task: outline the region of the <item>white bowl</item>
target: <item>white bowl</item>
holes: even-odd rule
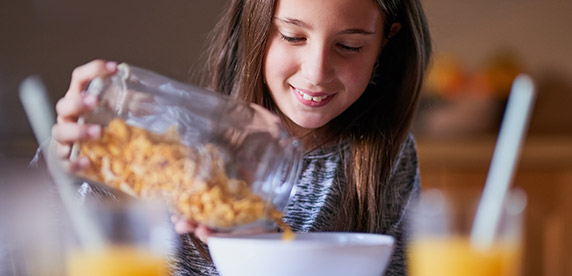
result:
[[[254,276],[284,275],[289,276],[307,276],[326,275],[330,276],[341,275],[364,276],[368,275],[379,276],[383,274],[393,252],[394,238],[386,235],[358,233],[315,232],[311,233],[296,233],[296,239],[289,241],[281,240],[282,235],[278,233],[236,236],[213,236],[209,238],[209,249],[215,265],[221,276],[239,276],[243,275]]]

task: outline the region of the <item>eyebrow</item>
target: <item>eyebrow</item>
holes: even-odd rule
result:
[[[357,28],[350,28],[352,29],[348,29],[338,32],[338,34],[357,34],[372,35],[376,33],[372,32]]]
[[[299,26],[310,30],[312,29],[312,26],[311,26],[305,22],[298,19],[286,17],[287,18],[280,18],[277,17],[273,18],[283,23],[288,24]],[[372,35],[376,33],[374,32],[373,32],[358,28],[349,28],[351,29],[346,29],[339,32],[336,34],[355,34]]]
[[[298,19],[290,18],[289,17],[283,18],[279,18],[275,17],[275,19],[283,23],[290,24],[302,27],[311,30],[312,28],[310,25]]]

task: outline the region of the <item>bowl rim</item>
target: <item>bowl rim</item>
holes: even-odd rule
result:
[[[249,234],[230,235],[232,234],[213,234],[208,241],[209,246],[212,250],[212,245],[224,243],[228,245],[243,245],[261,247],[276,247],[276,242],[281,242],[281,248],[288,249],[296,248],[315,249],[326,249],[348,247],[349,244],[351,248],[386,247],[393,248],[395,241],[394,237],[386,234],[351,232],[307,232],[295,233],[295,235],[304,237],[303,239],[285,240],[279,239],[284,233],[275,232],[271,233]],[[343,239],[348,239],[348,242],[331,242],[337,239],[336,236]],[[311,239],[315,236],[328,237],[324,239]],[[367,242],[362,242],[350,243],[355,240],[363,239]]]

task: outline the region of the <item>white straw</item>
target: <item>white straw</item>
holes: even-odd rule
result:
[[[508,101],[490,166],[485,185],[479,204],[473,225],[471,235],[471,241],[472,245],[480,248],[487,248],[493,243],[495,234],[502,208],[503,201],[507,192],[513,177],[523,140],[527,129],[531,111],[535,96],[535,89],[532,80],[527,75],[519,75],[514,81]]]
[[[45,159],[49,162],[50,172],[58,188],[59,193],[64,206],[70,218],[72,226],[77,234],[81,244],[87,249],[99,249],[103,247],[104,241],[102,234],[97,231],[97,227],[88,215],[84,207],[78,203],[74,195],[73,180],[60,168],[58,160],[54,160],[56,154],[48,153],[49,148],[42,151]],[[39,145],[50,137],[51,128],[54,123],[54,118],[44,86],[38,77],[33,76],[25,79],[20,86],[19,96],[25,111],[27,115]]]

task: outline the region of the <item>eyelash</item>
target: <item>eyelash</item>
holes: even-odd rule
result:
[[[290,43],[296,43],[304,41],[306,39],[299,37],[293,37],[287,36],[283,34],[280,34],[282,40],[283,40]]]
[[[342,44],[338,44],[338,45],[341,49],[345,51],[354,52],[358,53],[362,51],[363,48],[361,47],[352,47]]]
[[[283,34],[280,34],[280,38],[284,41],[290,43],[299,43],[304,41],[305,39],[306,38],[298,37],[293,37],[287,36]],[[358,53],[362,51],[363,49],[363,47],[351,47],[343,44],[339,44],[338,42],[337,46],[340,47],[341,50],[349,52],[353,52]]]

